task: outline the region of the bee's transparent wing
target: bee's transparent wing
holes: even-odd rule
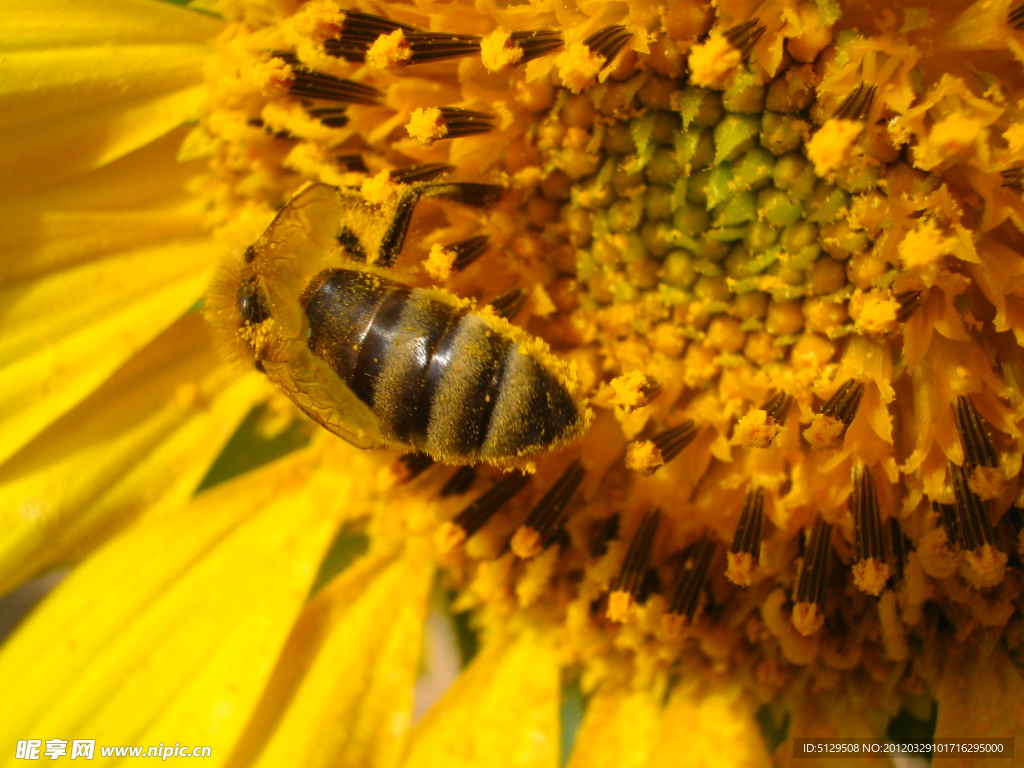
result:
[[[329,431],[361,449],[375,448],[381,445],[379,422],[368,406],[362,402],[323,360],[315,355],[304,343],[291,341],[272,352],[272,356],[263,362],[265,373],[305,414]]]
[[[272,321],[267,329],[268,337],[263,348],[262,361],[267,376],[307,415],[328,430],[360,448],[377,447],[381,441],[379,423],[369,406],[359,399],[326,363],[309,349],[307,342],[309,326],[301,298],[310,280],[318,274],[338,247],[336,237],[345,202],[336,188],[315,183],[304,186],[284,207],[254,246],[253,269],[265,286]]]

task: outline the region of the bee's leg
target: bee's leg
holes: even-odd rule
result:
[[[420,192],[416,190],[411,190],[404,194],[397,204],[394,216],[388,226],[381,240],[377,257],[377,263],[382,266],[389,266],[395,261],[402,249],[415,207],[420,197]]]

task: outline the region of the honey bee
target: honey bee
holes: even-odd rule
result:
[[[487,204],[498,188],[488,184],[442,183],[394,184],[391,198],[371,204],[358,192],[315,183],[305,185],[286,203],[257,242],[245,250],[244,263],[229,267],[211,289],[207,312],[222,335],[315,422],[360,448],[386,447],[422,452],[446,464],[489,463],[507,469],[530,469],[533,457],[567,444],[583,432],[592,418],[573,368],[553,355],[544,342],[489,310],[437,287],[414,287],[391,278],[388,268],[401,251],[416,203],[423,197],[438,197],[478,206]]]

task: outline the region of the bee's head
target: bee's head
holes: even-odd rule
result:
[[[218,271],[207,294],[205,314],[214,329],[216,340],[230,358],[240,361],[247,367],[255,364],[256,370],[262,370],[259,351],[264,344],[264,325],[271,317],[269,302],[261,280],[252,267],[253,251],[251,245],[245,252],[244,263],[240,260],[226,260]]]

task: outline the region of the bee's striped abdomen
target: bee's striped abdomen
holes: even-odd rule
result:
[[[310,326],[309,345],[374,412],[386,444],[422,450],[433,456],[455,462],[516,457],[549,446],[577,429],[582,419],[578,407],[556,376],[484,317],[464,310],[454,300],[448,303],[438,291],[410,287],[372,273],[353,270],[336,270],[317,277],[305,303]]]

